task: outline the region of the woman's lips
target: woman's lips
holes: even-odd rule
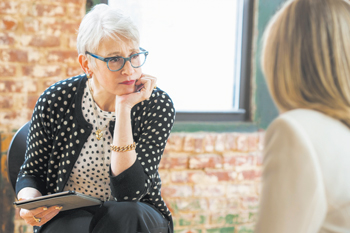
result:
[[[133,85],[135,82],[135,80],[131,80],[129,81],[125,81],[120,84],[130,85]]]

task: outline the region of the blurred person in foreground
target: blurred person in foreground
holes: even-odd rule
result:
[[[350,232],[350,69],[350,6],[349,1],[341,0],[292,0],[286,2],[282,8],[272,19],[265,32],[262,60],[262,67],[271,94],[281,114],[271,124],[266,132],[265,141],[263,167],[263,183],[258,221],[256,227],[256,233],[285,233]]]
[[[107,5],[101,4],[94,7],[82,20],[77,37],[78,60],[85,74],[76,76],[56,83],[47,89],[40,97],[33,112],[28,139],[28,145],[23,166],[21,167],[16,186],[17,197],[21,200],[64,191],[71,190],[98,198],[104,203],[100,206],[86,207],[61,212],[60,206],[42,207],[32,210],[20,209],[20,215],[26,222],[34,227],[34,232],[67,233],[107,233],[111,232],[126,233],[146,232],[157,233],[173,232],[172,217],[161,195],[161,180],[157,170],[174,121],[175,112],[170,97],[163,91],[156,87],[156,78],[142,73],[141,66],[145,63],[148,52],[139,46],[139,31],[129,18]]]

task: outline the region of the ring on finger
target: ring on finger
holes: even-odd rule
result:
[[[41,221],[41,218],[37,218],[34,216],[33,215],[34,220],[38,223],[42,222]]]

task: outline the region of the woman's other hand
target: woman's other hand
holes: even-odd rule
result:
[[[150,75],[142,74],[140,78],[136,81],[135,86],[135,92],[133,93],[128,94],[119,96],[117,94],[116,99],[116,106],[118,105],[122,105],[126,106],[131,109],[134,106],[138,103],[143,101],[149,99],[151,95],[153,90],[156,86],[157,80],[158,79]],[[143,87],[139,90],[137,90],[141,87]]]
[[[22,209],[20,211],[20,215],[26,222],[26,223],[31,225],[32,226],[41,226],[48,222],[49,221],[59,213],[62,208],[63,207],[57,206],[53,206],[48,208],[46,207],[40,207],[32,210]]]

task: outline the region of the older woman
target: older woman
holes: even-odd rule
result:
[[[60,212],[60,206],[42,207],[32,210],[21,209],[20,215],[29,224],[33,225],[36,232],[104,232],[173,232],[171,214],[161,196],[161,182],[158,172],[159,163],[173,124],[175,113],[171,99],[165,92],[156,87],[156,78],[142,73],[141,66],[145,63],[148,52],[139,46],[139,32],[130,19],[106,5],[101,4],[94,7],[82,20],[77,38],[78,60],[86,75],[80,75],[58,82],[47,89],[38,100],[32,117],[25,160],[19,174],[16,189],[18,199],[29,199],[43,195],[72,190],[98,198],[103,201],[103,206],[89,207]]]
[[[272,96],[282,114],[269,126],[265,137],[263,183],[259,217],[255,233],[285,233],[350,232],[350,145],[350,23],[350,3],[346,0],[289,0],[274,17],[265,33],[262,67]]]

